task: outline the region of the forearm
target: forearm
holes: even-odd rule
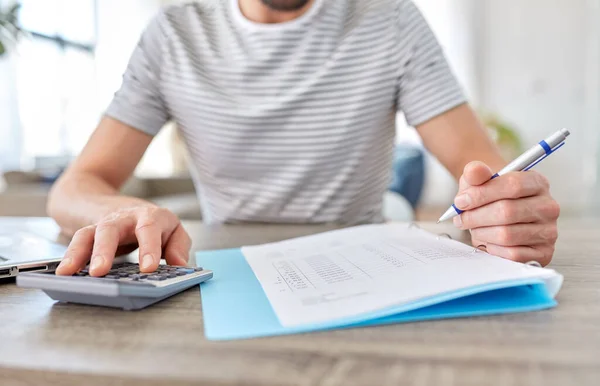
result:
[[[59,225],[63,233],[68,236],[72,236],[79,229],[96,223],[108,215],[120,209],[144,205],[155,206],[149,202],[138,198],[119,195],[119,191],[101,178],[91,173],[79,172],[67,172],[55,185],[51,191],[48,202],[48,213]]]
[[[425,146],[453,175],[458,180],[463,173],[464,166],[473,161],[482,161],[496,171],[505,166],[507,162],[503,158],[499,150],[488,135],[483,126],[469,106],[465,104],[447,112],[419,126],[418,131],[423,140]]]

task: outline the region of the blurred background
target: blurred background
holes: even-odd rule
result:
[[[570,128],[572,135],[560,153],[539,165],[537,169],[550,178],[553,195],[562,204],[564,216],[600,216],[600,0],[414,0],[427,18],[444,48],[451,65],[470,99],[506,156],[511,157],[562,127]],[[0,177],[0,215],[44,216],[47,192],[51,184],[82,148],[120,84],[129,57],[145,25],[161,6],[176,2],[153,0],[21,0],[17,13],[14,1],[0,0]],[[390,194],[403,198],[396,204],[419,220],[436,219],[452,200],[457,187],[449,174],[423,149],[415,132],[399,114],[396,157],[391,173]],[[150,199],[169,208],[185,219],[200,219],[200,210],[186,166],[185,151],[177,136],[176,128],[170,123],[157,137],[131,180],[124,189],[126,193]],[[13,24],[22,28],[19,38],[13,39]],[[390,218],[394,218],[394,204],[386,206]]]

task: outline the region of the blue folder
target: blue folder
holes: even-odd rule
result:
[[[201,285],[201,293],[205,335],[208,340],[223,340],[244,339],[269,336],[310,332],[311,331],[370,326],[438,319],[533,311],[554,307],[557,303],[548,292],[542,280],[526,280],[497,283],[444,294],[409,304],[390,308],[342,320],[337,320],[322,324],[285,327],[281,325],[267,297],[240,249],[197,252],[196,259],[198,265],[215,272],[213,278]]]

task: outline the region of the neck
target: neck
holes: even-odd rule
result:
[[[313,5],[314,0],[310,0],[305,6],[298,10],[290,11],[280,11],[271,9],[260,0],[238,0],[241,13],[249,20],[254,22],[267,24],[288,22],[301,16]]]

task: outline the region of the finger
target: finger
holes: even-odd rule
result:
[[[181,224],[180,223],[166,243],[167,245],[165,249],[165,258],[168,264],[171,265],[186,266],[189,260],[189,255],[192,243],[191,239]]]
[[[78,230],[74,235],[70,243],[63,259],[57,268],[55,274],[60,275],[69,276],[74,274],[82,268],[90,260],[96,228],[95,226],[90,226]]]
[[[538,195],[542,195],[549,191],[549,185],[547,179],[539,173],[533,172],[513,172],[494,179],[481,186],[475,186],[469,187],[460,192],[455,199],[455,205],[462,210],[469,210],[486,205],[493,202],[504,199],[516,199]]]
[[[472,244],[474,247],[482,250],[487,251],[487,244],[485,241],[477,239],[477,238],[472,235],[472,231],[471,233],[471,236]]]
[[[118,247],[120,242],[121,234],[124,234],[128,225],[128,219],[121,218],[121,219],[105,221],[97,225],[91,261],[90,264],[90,276],[105,276],[111,268]]]
[[[493,255],[501,257],[510,260],[522,263],[527,263],[535,260],[543,266],[545,266],[549,264],[552,258],[554,251],[554,247],[550,246],[537,246],[533,247],[529,246],[517,246],[509,247],[492,244],[487,244],[487,252]]]
[[[148,273],[153,272],[158,268],[162,254],[163,232],[161,227],[154,218],[143,218],[138,221],[135,232],[139,245],[139,257],[140,271]]]
[[[518,224],[503,226],[496,226],[477,228],[470,230],[474,238],[480,240],[488,244],[494,244],[502,246],[519,246],[528,245],[530,246],[548,244],[546,245],[554,245],[558,236],[557,228],[555,223],[537,223],[533,224]]]
[[[460,181],[460,191],[472,186],[478,186],[490,180],[493,174],[492,170],[484,163],[479,161],[473,161],[466,165],[463,171]]]
[[[514,200],[502,200],[494,202],[484,206],[467,211],[454,218],[454,224],[460,229],[470,229],[484,227],[506,225],[521,223],[548,222],[556,220],[560,213],[560,209],[557,203],[549,196],[537,196]]]

